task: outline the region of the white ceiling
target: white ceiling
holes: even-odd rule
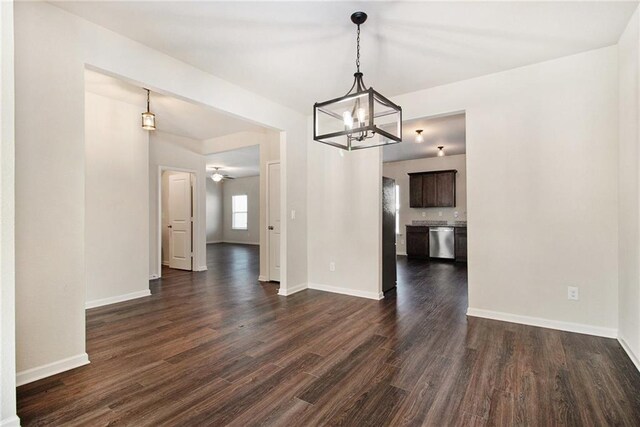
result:
[[[403,139],[401,143],[391,145],[383,147],[383,162],[390,162],[437,156],[439,146],[444,146],[445,155],[465,154],[466,150],[465,119],[464,113],[433,118],[424,118],[403,122]],[[419,128],[423,130],[424,143],[415,143],[416,132]]]
[[[258,126],[207,107],[187,102],[173,97],[151,92],[151,110],[156,116],[157,129],[165,132],[198,140],[202,140],[231,134],[242,131],[260,130]],[[139,106],[141,114],[146,108],[146,93],[144,89],[103,74],[89,70],[85,70],[85,89],[90,92]]]
[[[311,113],[313,103],[342,95],[350,87],[355,58],[355,27],[348,18],[353,11],[362,10],[368,13],[369,19],[362,28],[362,68],[366,82],[388,97],[517,67],[609,45],[615,44],[638,2],[550,2],[406,2],[392,1],[370,2],[219,2],[110,1],[92,2],[59,1],[54,3],[62,8],[229,81],[305,113]]]
[[[237,178],[259,175],[259,166],[260,158],[258,145],[207,155],[206,158],[207,171],[209,175],[213,172],[212,167],[219,167],[222,174]]]

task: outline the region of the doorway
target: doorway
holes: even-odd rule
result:
[[[194,253],[194,217],[196,196],[194,191],[196,176],[191,172],[167,169],[161,171],[161,183],[160,187],[161,197],[160,215],[161,235],[160,255],[162,265],[171,269],[190,270],[194,269],[193,257]]]
[[[222,258],[227,259],[233,263],[253,262],[252,257],[259,265],[259,275],[251,279],[257,282],[280,282],[280,236],[281,230],[280,215],[280,163],[279,154],[280,136],[278,132],[265,130],[261,132],[244,132],[226,137],[218,138],[210,144],[212,152],[206,155],[206,237],[208,258],[207,262],[209,266],[219,265]]]
[[[447,274],[457,277],[462,271],[466,277],[467,250],[466,155],[466,116],[461,112],[439,116],[420,118],[403,122],[403,140],[400,144],[383,147],[382,176],[394,180],[395,190],[393,195],[397,201],[394,214],[395,224],[395,251],[398,274],[398,291],[407,275],[417,271]],[[382,259],[383,268],[392,261]],[[394,239],[388,236],[387,242]],[[387,191],[391,192],[390,183]],[[385,248],[383,239],[383,254]],[[394,249],[386,251],[393,253]]]

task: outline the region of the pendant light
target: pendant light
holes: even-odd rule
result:
[[[415,141],[416,143],[420,143],[424,142],[424,138],[422,134],[423,130],[421,129],[417,130],[416,129],[417,136],[416,134]]]
[[[443,150],[444,146],[439,146],[437,147],[439,151],[438,150],[437,156],[441,157],[444,156],[445,156],[445,152]]]
[[[147,92],[147,108],[146,112],[142,113],[142,128],[146,130],[156,130],[155,118],[155,114],[150,112],[150,93],[149,89],[145,89]]]
[[[314,104],[314,140],[326,144],[349,151],[398,143],[402,140],[402,109],[371,87],[367,88],[363,81],[363,75],[360,71],[360,26],[367,20],[367,14],[363,12],[356,12],[351,15],[351,20],[357,27],[356,52],[356,71],[353,84],[345,96]]]

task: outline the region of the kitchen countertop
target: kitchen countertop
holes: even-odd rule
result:
[[[431,226],[433,227],[438,226],[461,227],[467,227],[467,221],[447,221],[425,220],[413,220],[410,226]]]

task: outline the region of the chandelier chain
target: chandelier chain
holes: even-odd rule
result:
[[[356,61],[357,71],[359,74],[360,70],[360,25],[357,25],[357,56]]]

